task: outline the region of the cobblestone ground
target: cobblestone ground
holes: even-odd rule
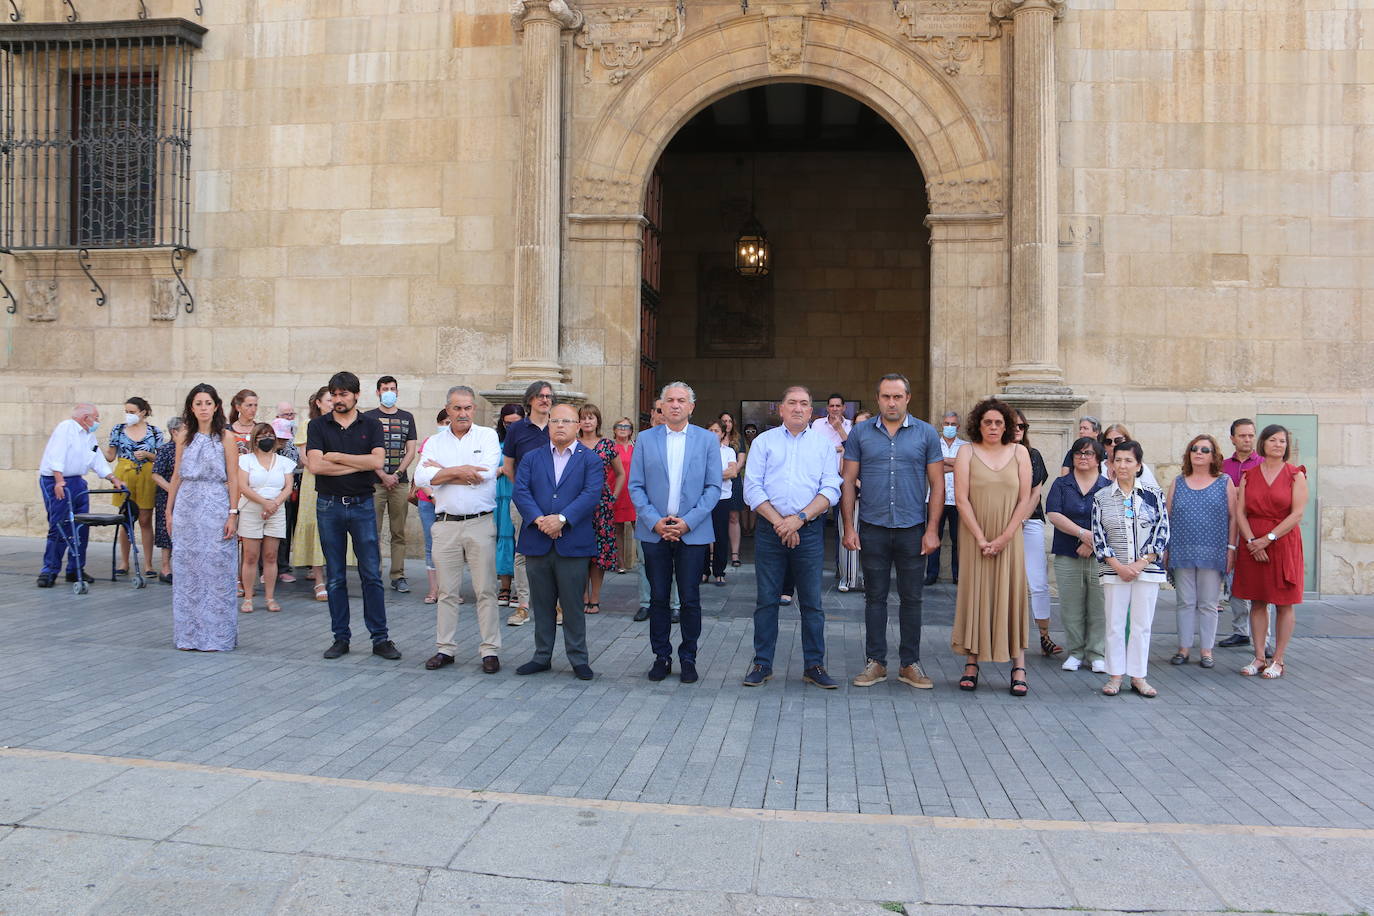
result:
[[[421,667],[433,650],[433,606],[423,605],[423,567],[413,563],[410,595],[387,592],[391,633],[406,657],[394,663],[370,655],[364,635],[342,660],[319,658],[330,639],[327,612],[303,582],[281,588],[282,613],[240,615],[239,650],[219,655],[172,649],[169,586],[97,582],[87,596],[33,588],[41,542],[0,539],[0,616],[0,824],[0,868],[0,912],[41,912],[44,899],[70,911],[167,912],[187,903],[171,891],[210,849],[226,851],[222,883],[249,912],[274,908],[398,912],[456,903],[479,912],[581,912],[691,909],[700,912],[873,912],[882,901],[916,912],[943,905],[1120,909],[1354,912],[1374,908],[1374,715],[1363,698],[1374,684],[1374,602],[1362,597],[1304,603],[1285,678],[1270,683],[1238,676],[1246,649],[1218,650],[1215,670],[1167,664],[1174,651],[1172,593],[1161,597],[1151,661],[1158,699],[1100,696],[1101,677],[1031,655],[1029,699],[1007,694],[1007,665],[985,665],[977,693],[958,692],[959,660],[948,651],[952,587],[927,589],[922,662],[937,688],[919,692],[893,680],[865,690],[846,683],[863,664],[862,594],[838,594],[826,574],[828,668],[845,686],[829,692],[802,684],[796,616],[783,621],[774,680],[759,690],[738,684],[751,658],[753,578],[749,564],[731,571],[727,587],[706,586],[700,684],[648,683],[647,625],[633,622],[637,576],[612,574],[588,633],[596,681],[576,681],[558,654],[553,672],[523,679],[512,672],[532,651],[533,627],[503,628],[502,673],[484,676],[478,665],[472,592],[462,610],[459,663],[431,673]],[[696,850],[715,864],[692,880],[674,850]],[[93,545],[89,571],[108,575],[108,545]],[[354,576],[355,630],[362,626]]]

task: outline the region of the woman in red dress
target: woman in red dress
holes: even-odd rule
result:
[[[627,487],[623,487],[614,503],[613,523],[615,527],[619,565],[616,572],[624,574],[635,566],[635,544],[633,532],[636,515]],[[613,446],[622,464],[627,481],[634,452],[634,425],[630,417],[621,417],[613,426]]]
[[[1265,427],[1260,436],[1257,449],[1263,461],[1243,474],[1238,500],[1238,526],[1242,542],[1238,546],[1232,595],[1251,600],[1251,633],[1267,632],[1269,605],[1274,605],[1276,648],[1271,663],[1258,654],[1240,673],[1274,680],[1284,674],[1284,653],[1295,628],[1294,606],[1303,599],[1304,564],[1300,525],[1308,496],[1308,485],[1304,467],[1289,464],[1290,434],[1286,428],[1276,424]]]

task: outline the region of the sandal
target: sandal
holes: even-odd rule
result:
[[[1062,652],[1062,647],[1053,642],[1047,634],[1040,635],[1040,643],[1043,655],[1048,657]]]
[[[1273,662],[1261,672],[1261,677],[1265,679],[1276,679],[1282,677],[1284,673],[1284,665],[1280,662]]]
[[[732,554],[730,564],[733,567],[738,567],[742,566],[740,558],[738,554]]]
[[[325,585],[317,585],[315,589],[315,600],[323,602],[328,600],[327,589]]]
[[[501,607],[506,607],[510,605],[511,591],[509,588],[501,588],[498,593],[497,604]]]
[[[429,594],[424,597],[423,603],[432,605],[437,603],[438,598],[437,595]]]
[[[599,614],[599,602],[590,602],[585,604],[584,609],[584,614]]]
[[[239,611],[244,614],[253,613],[254,609],[252,598],[246,598],[240,602]]]
[[[245,592],[241,583],[237,587],[237,597],[242,598],[245,596]]]
[[[1131,678],[1131,690],[1146,699],[1155,698],[1158,692],[1142,678]]]
[[[1121,686],[1121,679],[1118,677],[1109,679],[1104,685],[1102,689],[1102,693],[1107,696],[1115,696],[1119,694]]]
[[[972,691],[976,690],[978,679],[978,663],[969,662],[964,665],[964,673],[958,682],[959,689],[966,691]],[[972,674],[968,673],[970,668],[972,669]]]
[[[1240,670],[1241,675],[1249,677],[1255,676],[1261,673],[1261,671],[1267,669],[1267,662],[1257,658]]]
[[[1015,678],[1015,673],[1018,669],[1024,673],[1027,671],[1024,667],[1013,667],[1011,671],[1010,691],[1011,695],[1018,697],[1025,697],[1028,693],[1028,683],[1024,680]]]
[[[726,583],[726,577],[722,575],[720,576],[716,576],[714,580],[716,585],[720,586],[724,586]]]
[[[265,606],[267,611],[272,612],[281,612],[281,607],[275,599],[267,599]]]

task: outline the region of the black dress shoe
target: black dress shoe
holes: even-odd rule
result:
[[[1250,639],[1247,635],[1233,633],[1233,634],[1224,638],[1217,643],[1218,647],[1229,648],[1250,645]]]
[[[43,573],[37,577],[37,587],[42,588],[53,588],[55,581],[55,575]]]
[[[436,670],[440,668],[454,663],[454,657],[443,653],[437,653],[424,663],[425,670]]]
[[[594,677],[594,673],[590,666],[585,664],[574,665],[572,669],[576,677],[581,680],[592,680]]]
[[[550,663],[541,663],[530,661],[519,666],[516,670],[517,675],[530,675],[548,671],[552,668]]]
[[[77,573],[73,572],[69,572],[65,574],[65,580],[69,583],[75,583],[77,580]],[[81,575],[86,583],[94,583],[95,579],[88,574],[85,570],[81,570]]]
[[[923,583],[925,587],[929,587],[935,585],[937,581],[937,577],[929,576],[925,578]]]
[[[634,622],[642,622],[648,619],[649,615],[649,607],[640,607],[635,614],[633,618]]]
[[[673,611],[671,615],[670,622],[672,624],[680,624],[680,613],[677,611]]]
[[[685,661],[680,661],[680,682],[685,684],[696,683],[699,678],[694,663]]]
[[[333,643],[323,654],[323,658],[328,659],[334,659],[350,652],[349,641],[336,639]]]
[[[499,672],[500,668],[499,658],[495,655],[482,657],[481,666],[484,673],[491,674]]]
[[[402,655],[390,639],[376,642],[373,645],[373,654],[388,660],[400,660]]]
[[[664,680],[669,673],[671,673],[672,667],[671,659],[667,658],[656,658],[647,675],[648,679],[655,682]]]
[[[169,585],[173,584],[173,578],[172,574],[163,574],[159,573],[157,577],[159,581]]]

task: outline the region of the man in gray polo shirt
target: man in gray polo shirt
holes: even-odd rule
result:
[[[879,416],[854,427],[845,443],[842,502],[843,542],[846,549],[859,551],[865,579],[866,666],[851,682],[856,686],[869,687],[886,679],[888,604],[892,570],[896,569],[899,598],[900,659],[899,680],[913,687],[930,688],[934,685],[920,668],[919,659],[925,556],[939,548],[938,528],[943,508],[944,487],[928,487],[928,481],[943,481],[943,458],[939,436],[933,426],[909,415],[910,387],[905,375],[883,375],[878,388]],[[854,520],[858,483],[863,486],[857,526]]]

